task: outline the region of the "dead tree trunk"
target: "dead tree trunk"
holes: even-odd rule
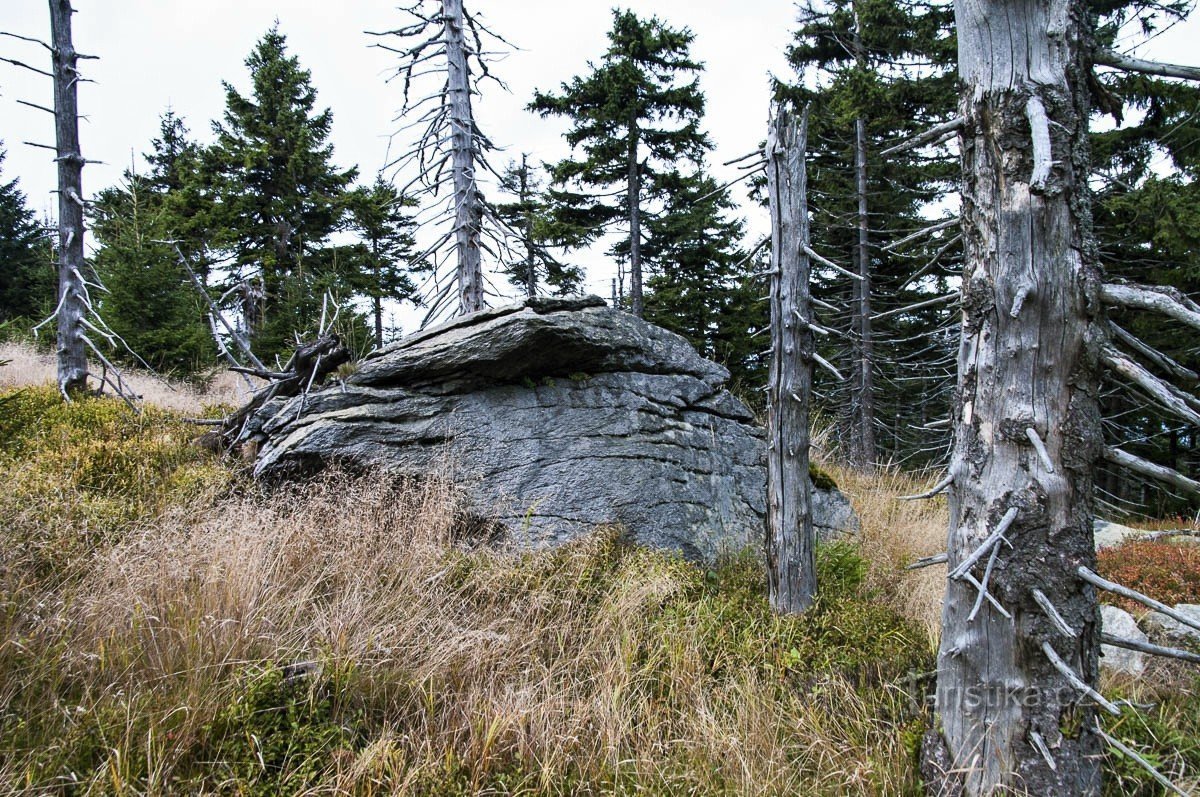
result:
[[[86,287],[84,283],[84,204],[82,186],[82,171],[84,163],[79,144],[77,95],[79,57],[73,46],[71,30],[72,11],[69,0],[49,0],[51,25],[58,188],[59,240],[57,333],[57,378],[60,391],[66,396],[86,389],[88,370],[83,325],[88,311]]]
[[[851,443],[851,460],[859,468],[870,468],[878,461],[878,454],[875,438],[875,399],[873,365],[874,349],[871,310],[871,286],[866,169],[866,121],[860,117],[855,120],[855,161],[857,208],[857,241],[854,252],[855,271],[859,276],[854,285],[855,310],[855,329],[852,338],[855,350],[855,360],[852,381],[852,405],[853,431]]]
[[[857,202],[857,240],[854,252],[855,271],[859,277],[854,286],[855,314],[855,329],[852,335],[855,360],[851,384],[852,397],[851,406],[852,425],[851,454],[852,463],[861,468],[870,468],[878,461],[878,453],[875,440],[875,398],[873,376],[873,336],[871,312],[871,284],[867,187],[866,120],[860,115],[855,121],[855,187]],[[853,45],[857,68],[864,70],[867,66],[857,5],[855,4]]]
[[[629,129],[630,142],[627,157],[627,210],[629,219],[630,249],[630,312],[640,318],[644,313],[644,306],[642,286],[640,197],[641,174],[638,153],[639,134],[636,116],[635,114]]]
[[[454,230],[457,247],[457,286],[459,294],[459,314],[478,312],[485,307],[481,262],[480,239],[483,210],[475,175],[475,127],[471,104],[471,85],[465,38],[465,24],[462,0],[443,0],[443,39],[446,53],[448,74],[447,79],[455,204]]]
[[[768,188],[772,222],[772,265],[770,299],[772,352],[768,388],[768,493],[766,549],[770,605],[777,612],[801,613],[810,606],[816,593],[815,544],[811,515],[809,464],[809,402],[812,380],[813,344],[809,290],[808,226],[805,161],[807,114],[800,118],[778,106],[770,125],[766,147]]]
[[[1079,566],[1094,567],[1092,470],[1103,448],[1096,397],[1101,337],[1100,278],[1091,239],[1087,173],[1086,8],[1074,0],[959,0],[956,11],[961,82],[964,264],[962,283],[963,330],[959,355],[948,547],[949,576],[938,665],[937,713],[951,775],[972,796],[1013,788],[1020,793],[1089,795],[1099,793],[1101,741],[1095,720],[1099,644],[1096,594],[1075,576]],[[930,739],[926,761],[940,746]]]

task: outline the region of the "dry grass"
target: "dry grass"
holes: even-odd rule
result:
[[[860,518],[862,529],[860,541],[863,556],[871,565],[869,583],[885,596],[894,609],[926,631],[932,650],[940,637],[941,609],[945,591],[945,567],[938,565],[907,572],[904,567],[916,559],[945,551],[949,517],[945,496],[928,500],[904,501],[901,496],[921,493],[931,488],[937,479],[920,480],[895,468],[883,468],[871,473],[860,472],[834,462],[822,462],[821,466],[834,478],[840,488],[850,499]]]
[[[125,374],[129,383],[146,404],[186,414],[200,415],[210,406],[236,406],[244,403],[248,395],[247,382],[238,375],[223,369],[216,371],[201,381],[204,386],[202,390],[189,383],[167,379],[135,369],[129,369]],[[0,390],[17,387],[54,385],[56,381],[56,365],[53,355],[27,343],[17,342],[0,343],[0,386]]]
[[[129,485],[110,492],[137,505],[103,534],[83,533],[96,518],[71,510],[56,524],[54,535],[82,535],[87,547],[46,545],[27,553],[42,514],[5,509],[9,522],[0,531],[0,788],[19,793],[74,787],[79,793],[564,794],[913,794],[919,789],[912,753],[926,717],[897,683],[907,671],[930,666],[921,634],[865,593],[854,576],[858,560],[844,548],[822,558],[827,597],[804,618],[777,618],[765,607],[761,569],[753,559],[734,560],[716,572],[624,544],[611,529],[555,551],[521,555],[476,545],[450,485],[436,479],[407,481],[329,474],[314,482],[267,493],[230,475],[223,496],[182,488],[172,474],[195,465],[182,455],[150,459],[163,474],[155,483],[144,465],[126,464]],[[171,434],[125,427],[108,416],[120,406],[99,400],[51,407],[52,391],[26,391],[21,428],[11,428],[4,477],[21,467],[42,473],[41,486],[89,461],[69,458],[73,423],[106,444],[129,438],[157,451]],[[21,487],[27,504],[76,503],[93,487],[67,478],[68,493]],[[287,665],[318,661],[320,673],[288,681]],[[57,550],[70,565],[47,563]]]
[[[0,769],[4,783],[46,784],[56,777],[78,777],[87,790],[143,793],[186,788],[307,788],[324,793],[462,793],[522,791],[557,794],[643,789],[656,793],[841,794],[913,793],[912,746],[920,720],[902,691],[886,685],[912,658],[898,651],[919,642],[915,636],[888,649],[894,662],[837,666],[848,617],[842,612],[806,623],[754,609],[761,586],[736,564],[719,589],[704,572],[676,559],[624,546],[613,533],[602,532],[559,551],[526,555],[467,549],[452,490],[436,480],[394,483],[335,475],[282,492],[229,498],[197,516],[196,508],[168,513],[97,554],[90,571],[73,586],[49,594],[9,591],[0,702],[27,722],[21,738],[39,740],[38,749],[15,749]],[[300,701],[311,738],[292,727],[294,757],[257,767],[252,763],[275,749],[255,715],[285,710],[280,701]],[[310,659],[323,663],[324,674],[289,688],[272,668]],[[817,644],[833,654],[821,667],[811,667]],[[904,635],[900,627],[883,620],[881,636]]]

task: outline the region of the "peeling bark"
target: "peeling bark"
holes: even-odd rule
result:
[[[1089,689],[1097,684],[1099,639],[1096,595],[1074,573],[1094,560],[1092,469],[1102,449],[1097,394],[1103,315],[1099,302],[1100,275],[1091,241],[1087,173],[1086,10],[1072,0],[959,0],[956,8],[962,99],[963,225],[965,249],[955,444],[951,465],[949,567],[952,573],[987,540],[1011,509],[1017,511],[990,561],[989,595],[1013,617],[1009,619],[990,601],[969,620],[979,590],[971,581],[984,570],[981,558],[962,579],[950,579],[944,608],[937,697],[941,736],[962,790],[975,796],[1010,789],[1036,794],[1098,794],[1100,777],[1095,703],[1056,664],[1056,657]],[[1035,598],[1035,588],[1077,636],[1065,636]],[[1049,124],[1040,130],[1042,108]]]

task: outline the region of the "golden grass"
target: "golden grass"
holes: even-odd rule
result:
[[[941,609],[945,591],[945,567],[940,564],[908,572],[904,567],[917,559],[945,551],[949,518],[945,496],[916,501],[903,501],[900,496],[917,494],[928,490],[937,481],[936,477],[923,480],[894,468],[882,468],[870,473],[857,471],[839,463],[822,461],[820,466],[833,476],[839,487],[849,498],[860,518],[862,529],[860,544],[863,556],[871,565],[869,583],[883,595],[894,609],[926,631],[932,650],[940,637]]]
[[[123,373],[134,390],[146,404],[190,415],[200,415],[209,406],[236,406],[244,403],[249,394],[246,381],[238,375],[224,369],[214,371],[208,378],[201,380],[205,388],[199,391],[194,384],[168,379],[137,369],[126,369]],[[7,342],[0,346],[0,380],[0,390],[17,387],[56,385],[56,365],[53,355],[24,342]]]
[[[818,608],[802,618],[775,617],[764,604],[761,566],[749,558],[710,572],[664,554],[629,547],[610,529],[558,550],[523,554],[477,545],[454,487],[434,477],[418,481],[333,474],[270,492],[233,475],[209,481],[207,455],[188,451],[177,421],[150,411],[136,419],[114,401],[87,400],[64,406],[45,388],[22,392],[8,426],[0,473],[12,485],[0,529],[0,791],[54,790],[75,782],[80,793],[148,794],[185,793],[459,794],[498,793],[909,794],[919,789],[912,756],[925,713],[898,684],[907,671],[930,666],[922,635],[855,585],[852,553],[822,560],[831,587]],[[317,661],[321,672],[288,682],[287,666]],[[125,509],[90,510],[100,497]],[[98,483],[86,475],[99,468],[115,477]]]

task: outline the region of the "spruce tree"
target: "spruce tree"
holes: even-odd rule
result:
[[[215,350],[203,317],[205,305],[180,267],[173,246],[162,242],[172,238],[173,221],[168,203],[169,193],[152,177],[126,171],[122,185],[102,190],[92,207],[92,230],[100,246],[94,258],[95,268],[107,290],[101,296],[100,312],[110,328],[127,344],[116,355],[135,362],[143,361],[159,371],[190,374],[213,361]]]
[[[765,303],[754,301],[762,290],[749,278],[752,267],[739,244],[744,234],[744,223],[729,216],[735,206],[727,191],[701,170],[688,174],[675,172],[662,175],[661,180],[667,198],[661,212],[647,220],[644,253],[648,267],[646,318],[687,338],[702,355],[726,365],[734,378],[734,384],[748,390],[759,386],[765,377],[766,362],[760,341],[751,341],[751,334],[767,325]]]
[[[814,263],[814,296],[850,308],[844,318],[825,313],[821,320],[842,334],[820,340],[825,353],[849,378],[824,388],[823,403],[837,423],[839,445],[851,461],[866,467],[884,458],[914,458],[916,465],[945,454],[944,446],[930,445],[931,433],[919,427],[948,416],[954,335],[945,331],[953,316],[951,303],[901,310],[946,293],[961,251],[952,228],[894,249],[890,245],[931,224],[927,209],[946,198],[958,170],[951,153],[928,148],[883,156],[889,145],[948,120],[956,114],[952,10],[947,4],[892,0],[837,0],[826,5],[806,4],[788,56],[798,75],[795,85],[778,87],[780,95],[810,106],[810,192],[814,206],[813,247],[860,277],[856,281]]]
[[[334,266],[334,260],[318,256],[331,234],[344,227],[346,215],[345,193],[355,176],[355,169],[339,170],[332,163],[332,145],[328,142],[332,121],[329,109],[314,113],[316,98],[310,75],[287,50],[286,39],[276,26],[266,33],[246,60],[253,88],[248,96],[225,82],[226,106],[223,123],[213,124],[218,140],[204,155],[215,201],[211,221],[220,234],[213,242],[230,256],[233,285],[241,285],[243,313],[259,356],[283,352],[294,345],[293,334],[317,323],[323,296],[312,291],[331,282],[321,269]]]
[[[505,270],[512,285],[520,287],[528,298],[538,295],[540,285],[547,285],[559,296],[578,291],[583,278],[582,269],[562,263],[551,251],[551,247],[569,247],[576,239],[575,233],[554,216],[552,198],[545,190],[537,169],[529,165],[527,154],[522,154],[520,163],[510,162],[501,175],[500,188],[514,200],[497,204],[493,208],[517,238],[518,256]]]
[[[54,310],[56,290],[56,269],[53,263],[47,229],[36,221],[34,212],[27,206],[25,194],[20,190],[18,179],[7,182],[0,181],[0,323],[19,319],[23,322],[38,323]],[[7,153],[0,147],[0,168]]]
[[[383,300],[416,302],[416,287],[408,274],[414,254],[414,222],[408,210],[414,204],[398,193],[394,187],[378,176],[372,185],[353,189],[348,198],[352,227],[360,238],[361,265],[351,277],[358,294],[370,299],[374,326],[374,346],[384,346]]]
[[[699,162],[709,143],[699,126],[705,103],[696,76],[703,66],[688,53],[694,36],[689,29],[673,29],[655,17],[645,21],[630,11],[614,10],[608,50],[599,64],[588,63],[591,73],[562,84],[558,93],[537,92],[529,107],[543,116],[561,116],[571,120],[566,140],[578,153],[552,166],[555,185],[572,189],[558,195],[568,208],[564,215],[586,240],[595,240],[618,220],[624,221],[625,236],[613,246],[612,253],[630,265],[630,310],[639,317],[643,312],[643,220],[648,204],[665,192],[660,178],[682,161]],[[624,187],[623,198],[597,196],[616,186]]]

